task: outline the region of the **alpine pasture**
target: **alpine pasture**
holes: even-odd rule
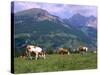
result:
[[[45,72],[60,71],[64,71],[73,70],[77,70],[92,69],[96,69],[97,67],[97,54],[95,53],[89,53],[86,55],[74,54],[68,55],[64,54],[66,55],[52,54],[47,55],[45,60],[41,58],[40,58],[37,60],[34,59],[34,58],[31,60],[27,58],[26,59],[19,57],[15,57],[14,60],[14,67],[15,73],[32,73],[41,72]]]

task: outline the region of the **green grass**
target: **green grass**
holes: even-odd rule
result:
[[[45,60],[43,59],[38,59],[37,61],[33,59],[33,60],[25,59],[19,58],[21,57],[14,58],[14,67],[15,73],[30,73],[39,72],[43,72],[58,71],[63,71],[72,70],[76,70],[91,69],[96,69],[97,67],[97,55],[95,54],[91,54],[90,52],[90,54],[82,56],[78,54],[71,54],[70,56],[66,55],[62,55],[56,54],[48,55],[46,59]]]

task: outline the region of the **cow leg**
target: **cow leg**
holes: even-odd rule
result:
[[[85,54],[87,55],[87,50],[85,50]]]
[[[46,59],[46,52],[44,50],[43,55],[44,59]]]
[[[28,51],[26,51],[26,55],[28,58],[29,55]]]
[[[83,51],[80,51],[80,54],[83,55]]]
[[[40,53],[39,55],[40,59],[42,56]]]
[[[38,52],[36,52],[35,60],[36,59],[37,61],[38,56]]]
[[[42,58],[46,59],[45,58],[45,53],[43,52],[42,54]]]
[[[43,55],[44,60],[46,57],[45,56],[45,52]]]
[[[87,52],[84,53],[87,55]]]
[[[42,53],[41,52],[37,55],[41,58],[42,57]]]
[[[68,55],[70,55],[70,52],[68,52]]]
[[[29,58],[32,59],[31,53],[29,51]]]
[[[26,56],[31,59],[33,59],[31,57],[31,53],[27,51],[26,52]]]

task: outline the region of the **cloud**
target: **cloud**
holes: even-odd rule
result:
[[[68,5],[68,7],[71,12],[72,13],[80,13],[80,14],[85,16],[89,16],[94,15],[92,16],[97,16],[97,7],[95,6],[82,5]],[[71,9],[72,10],[70,10],[70,9]]]
[[[41,3],[27,2],[19,1],[15,1],[14,12],[18,12],[24,10],[32,8],[41,8],[46,10],[50,13],[54,15],[58,16],[62,18],[68,18],[77,13],[80,13],[81,15],[88,16],[92,15],[97,17],[97,7],[93,6],[81,5],[74,5],[68,4],[70,5],[66,4],[61,4],[47,3]]]
[[[97,28],[97,20],[89,20],[87,24],[87,26],[95,28]]]
[[[20,1],[16,1],[14,4],[14,12],[17,12],[21,11],[32,8],[40,8],[40,5],[32,2],[26,2]]]

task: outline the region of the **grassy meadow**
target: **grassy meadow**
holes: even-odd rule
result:
[[[45,60],[41,58],[37,59],[39,60],[31,59],[33,60],[28,59],[24,59],[19,57],[15,57],[14,60],[14,67],[15,73],[28,73],[41,72],[45,72],[60,71],[64,71],[73,70],[77,70],[92,69],[96,69],[97,67],[97,54],[93,53],[89,53],[86,55],[81,56],[80,54],[72,54],[68,56],[69,55],[63,55],[55,54],[47,55],[46,59]]]

